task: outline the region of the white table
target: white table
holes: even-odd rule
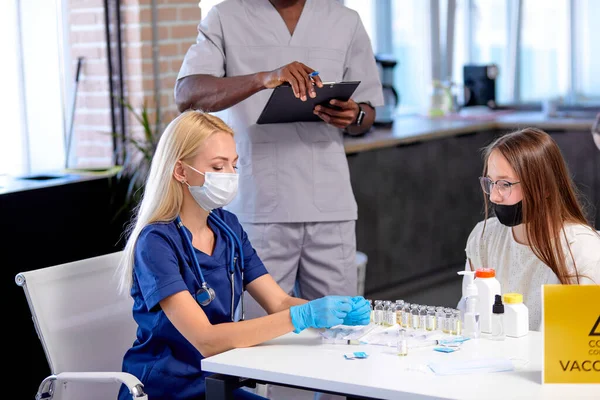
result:
[[[202,370],[224,375],[249,378],[259,381],[343,394],[351,398],[402,399],[472,399],[476,400],[539,399],[600,399],[600,385],[562,385],[541,383],[542,348],[542,335],[538,332],[531,332],[523,338],[498,341],[482,338],[465,342],[460,350],[453,353],[434,352],[431,347],[412,350],[407,357],[397,356],[394,348],[374,345],[348,345],[324,344],[316,330],[307,330],[299,334],[291,333],[252,348],[236,349],[202,360]],[[513,359],[517,370],[513,372],[443,376],[436,375],[425,366],[431,361],[460,360],[499,357]],[[366,351],[369,355],[368,359],[346,360],[342,354],[353,351]]]

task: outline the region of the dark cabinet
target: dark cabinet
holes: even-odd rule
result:
[[[119,240],[122,226],[113,224],[114,209],[111,205],[111,182],[106,178],[102,178],[4,194],[0,195],[0,216],[5,231],[0,249],[2,256],[2,288],[3,298],[8,299],[5,315],[9,323],[7,331],[9,344],[16,349],[17,355],[11,358],[8,379],[22,395],[18,398],[32,398],[41,382],[50,372],[42,346],[36,334],[23,289],[17,286],[14,279],[17,273],[73,261],[121,250],[123,244]]]
[[[582,205],[586,211],[589,220],[595,223],[596,228],[600,230],[600,217],[599,213],[600,207],[600,153],[593,142],[592,136],[586,131],[547,131],[558,144],[579,192]]]

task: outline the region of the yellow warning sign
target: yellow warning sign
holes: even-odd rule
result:
[[[543,310],[543,330],[544,344],[543,383],[600,383],[600,285],[544,285],[542,290]]]

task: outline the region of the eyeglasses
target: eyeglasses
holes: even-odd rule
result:
[[[483,190],[487,195],[491,194],[494,186],[495,185],[499,193],[503,198],[510,197],[511,193],[512,187],[513,186],[521,182],[510,182],[506,180],[498,180],[494,182],[490,178],[486,177],[479,177],[480,183]]]

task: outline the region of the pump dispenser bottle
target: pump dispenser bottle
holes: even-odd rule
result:
[[[459,303],[459,311],[461,306],[463,307],[462,314],[462,332],[463,336],[471,338],[480,338],[480,327],[478,307],[478,289],[474,282],[475,272],[473,271],[459,271],[458,274],[464,276],[464,281],[465,281],[463,297]]]
[[[504,340],[505,336],[504,325],[504,307],[501,295],[496,295],[494,304],[492,310],[492,340]]]

